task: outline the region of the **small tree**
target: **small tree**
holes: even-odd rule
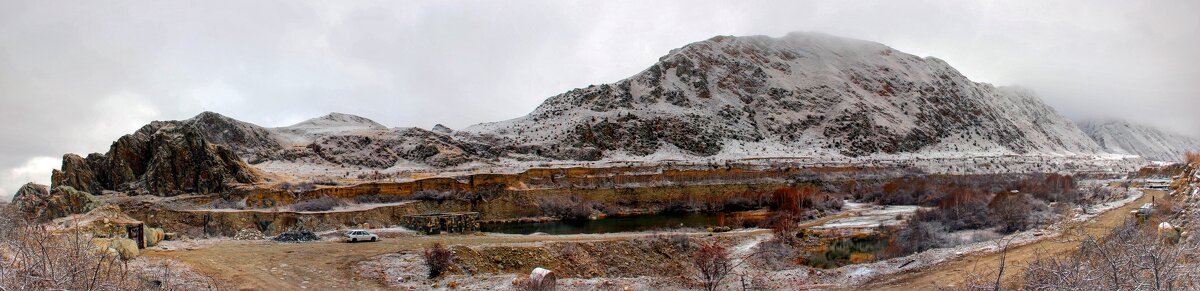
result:
[[[1028,197],[1020,193],[1002,193],[997,195],[989,206],[992,210],[992,216],[996,224],[1000,227],[999,231],[1003,233],[1011,233],[1028,229],[1031,212],[1033,206]]]
[[[692,259],[693,263],[699,272],[698,277],[706,290],[712,291],[717,289],[722,281],[732,272],[733,265],[729,257],[729,253],[726,248],[715,243],[703,243],[693,255]]]
[[[425,264],[429,270],[429,278],[436,278],[445,272],[453,260],[454,256],[452,252],[445,246],[441,243],[435,243],[432,245],[425,248],[422,254]]]

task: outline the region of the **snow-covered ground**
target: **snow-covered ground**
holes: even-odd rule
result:
[[[824,230],[858,230],[877,229],[882,226],[886,226],[897,225],[903,222],[903,218],[911,217],[920,207],[911,205],[900,205],[882,206],[866,203],[844,202],[844,212],[849,216],[842,218],[833,219],[821,225],[812,227],[813,229]]]
[[[984,241],[961,245],[954,247],[933,249],[903,257],[862,264],[848,265],[840,268],[824,271],[819,280],[825,283],[835,284],[841,286],[856,286],[878,276],[884,276],[898,273],[907,270],[930,266],[958,258],[964,255],[979,252],[993,252],[998,250],[998,244],[1004,242],[1011,246],[1022,245],[1061,233],[1063,224],[1069,221],[1062,221],[1057,223],[1039,228],[1015,233],[992,240]],[[1144,193],[1138,190],[1131,190],[1127,198],[1097,205],[1088,213],[1073,218],[1068,222],[1076,222],[1091,219],[1103,212],[1123,206],[1142,197]]]

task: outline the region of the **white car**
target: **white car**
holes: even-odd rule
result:
[[[374,234],[369,233],[365,230],[357,229],[345,231],[345,234],[347,241],[352,242],[369,241],[374,242],[378,240],[378,237]]]

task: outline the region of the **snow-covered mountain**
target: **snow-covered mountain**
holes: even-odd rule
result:
[[[1087,120],[1079,123],[1079,127],[1108,152],[1141,156],[1149,160],[1174,162],[1181,160],[1184,154],[1189,151],[1194,152],[1200,152],[1200,138],[1171,133],[1149,126],[1131,123],[1126,121],[1113,119],[1101,119],[1099,120]]]
[[[500,137],[548,150],[544,155],[572,159],[591,159],[616,155],[643,156],[666,150],[696,156],[711,156],[720,154],[752,156],[810,152],[856,156],[899,153],[1082,154],[1099,153],[1099,147],[1067,119],[1063,118],[1029,91],[973,82],[943,61],[932,57],[920,58],[877,43],[814,33],[793,33],[778,39],[764,36],[735,37],[720,36],[673,50],[645,71],[613,84],[594,85],[552,97],[528,115],[510,120],[476,125],[462,130],[473,134]]]
[[[685,160],[699,157],[721,159],[772,157],[894,157],[909,153],[936,157],[1018,155],[1045,156],[1087,156],[1101,153],[1101,148],[1070,121],[1060,116],[1028,90],[973,82],[938,58],[913,56],[877,43],[813,33],[795,33],[779,38],[761,36],[712,38],[673,50],[643,72],[612,84],[594,85],[551,97],[528,115],[511,120],[480,124],[456,131],[439,125],[429,130],[414,128],[390,128],[363,117],[334,113],[285,127],[267,128],[208,112],[187,120],[166,122],[199,128],[210,142],[225,146],[254,166],[269,172],[305,169],[323,173],[371,170],[454,167],[470,163],[486,163],[618,160]]]
[[[487,153],[477,154],[476,149],[488,150],[483,146],[464,143],[446,134],[415,128],[389,128],[366,118],[348,114],[334,113],[304,121],[291,126],[268,128],[241,121],[211,112],[204,112],[191,119],[166,122],[191,125],[201,129],[209,140],[228,147],[252,164],[279,161],[308,164],[324,164],[337,167],[341,166],[383,169],[399,164],[417,164],[435,167],[452,166],[486,157],[494,158],[495,155]]]

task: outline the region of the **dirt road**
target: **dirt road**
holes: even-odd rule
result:
[[[214,244],[193,250],[164,251],[152,250],[145,252],[146,256],[174,259],[184,262],[204,274],[222,282],[228,287],[240,289],[277,290],[335,290],[356,289],[361,290],[386,289],[380,282],[355,276],[353,266],[360,261],[386,253],[420,249],[435,242],[448,244],[472,246],[476,245],[562,241],[621,240],[653,235],[649,233],[621,233],[600,235],[450,235],[395,238],[373,243],[348,243],[329,241],[302,243],[278,243],[263,241],[221,241]],[[769,230],[725,233],[719,235],[754,235],[769,232]]]
[[[1082,239],[1088,234],[1095,236],[1102,236],[1112,229],[1121,225],[1129,216],[1130,211],[1154,199],[1163,199],[1165,192],[1145,189],[1146,195],[1135,201],[1104,213],[1092,220],[1069,226],[1062,236],[1048,237],[1044,239],[1017,247],[1010,248],[1005,256],[1006,265],[1003,280],[1006,284],[1015,282],[1025,266],[1039,255],[1046,257],[1061,255],[1077,250]],[[999,265],[1001,254],[996,252],[972,255],[926,268],[885,277],[869,283],[862,289],[869,290],[936,290],[940,288],[950,288],[961,286],[967,279],[969,274],[993,274]]]

